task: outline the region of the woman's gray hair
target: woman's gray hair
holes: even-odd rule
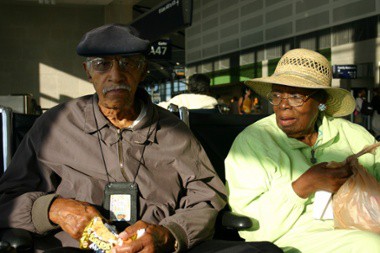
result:
[[[311,96],[314,97],[318,102],[322,103],[326,103],[327,100],[329,95],[328,94],[324,89],[320,89],[320,90]]]

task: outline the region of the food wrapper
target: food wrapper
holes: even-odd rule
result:
[[[80,249],[92,249],[96,253],[110,253],[112,247],[118,245],[122,245],[123,241],[121,238],[119,238],[115,227],[103,222],[102,217],[94,217],[84,230],[82,236],[80,240]],[[126,242],[135,240],[141,237],[145,233],[145,229],[139,229],[136,234],[129,238]]]
[[[118,238],[118,235],[114,227],[108,224],[104,223],[101,217],[94,217],[84,230],[82,236],[80,240],[80,249],[91,249],[98,253],[109,253],[112,247],[116,245],[122,245],[122,239]]]

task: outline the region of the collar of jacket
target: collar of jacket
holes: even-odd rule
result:
[[[143,102],[147,109],[145,117],[136,125],[131,129],[123,129],[123,131],[132,131],[133,133],[131,141],[132,141],[138,144],[146,144],[146,142],[155,142],[158,122],[159,117],[157,107],[153,105],[153,104],[149,95],[143,88],[139,87],[136,92],[135,99]],[[84,109],[85,123],[84,128],[84,132],[89,134],[93,134],[97,132],[97,131],[101,132],[103,141],[108,144],[111,145],[118,141],[118,135],[116,134],[117,128],[110,123],[107,119],[101,112],[97,104],[98,98],[96,94],[94,94],[91,99],[89,99]],[[112,129],[112,128],[116,131],[108,131],[108,129]],[[94,114],[96,118],[95,122]]]
[[[322,114],[320,114],[317,121],[319,134],[316,143],[314,147],[310,147],[306,144],[296,139],[287,137],[285,133],[281,130],[283,137],[285,141],[291,149],[314,148],[322,148],[326,146],[327,145],[328,146],[336,140],[336,138],[339,138],[339,133],[335,125],[331,125],[330,122],[333,118],[329,116]]]

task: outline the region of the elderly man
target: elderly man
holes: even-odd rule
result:
[[[226,194],[223,184],[217,176],[204,151],[184,123],[168,111],[154,105],[145,90],[139,87],[139,83],[145,78],[147,65],[144,55],[149,46],[149,42],[138,37],[136,31],[130,27],[111,24],[87,32],[77,47],[77,54],[87,57],[83,65],[89,81],[94,85],[97,94],[84,96],[52,108],[40,117],[25,137],[6,172],[0,180],[0,228],[21,228],[44,236],[36,237],[36,249],[51,249],[55,247],[79,247],[78,239],[82,237],[85,229],[96,216],[112,221],[116,224],[125,224],[119,236],[123,243],[112,248],[116,252],[162,252],[185,251],[205,240],[212,238],[217,213],[226,203]],[[130,242],[140,230],[146,231],[139,238]],[[212,247],[208,244],[216,241],[209,241],[201,247]]]

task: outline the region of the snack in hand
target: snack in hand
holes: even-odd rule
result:
[[[109,253],[112,247],[116,245],[122,245],[122,239],[118,238],[118,235],[115,229],[111,226],[103,222],[101,217],[94,217],[91,221],[86,227],[84,231],[80,240],[80,249],[91,249],[98,253]]]

